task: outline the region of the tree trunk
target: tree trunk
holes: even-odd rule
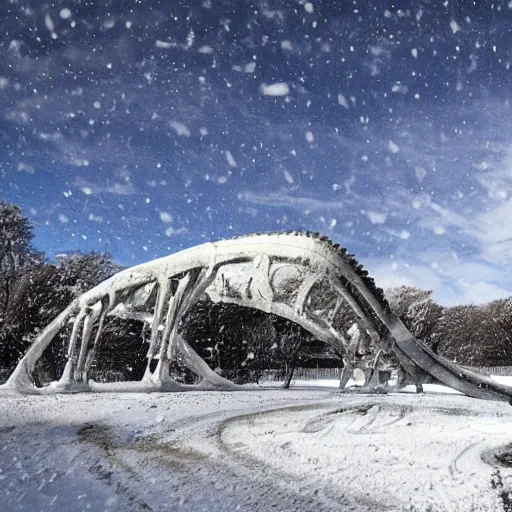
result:
[[[5,322],[5,319],[10,300],[10,278],[6,277],[4,280],[3,300],[2,307],[1,316]]]
[[[293,376],[296,366],[295,361],[290,367],[290,368],[286,376],[285,381],[283,387],[285,389],[289,389]]]
[[[298,360],[298,354],[302,344],[303,340],[299,338],[299,340],[292,347],[290,352],[289,359],[286,363],[288,367],[288,373],[285,379],[285,382],[283,386],[284,389],[289,389],[290,385]]]

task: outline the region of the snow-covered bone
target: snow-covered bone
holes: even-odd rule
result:
[[[345,356],[347,366],[354,368],[364,363],[366,370],[366,385],[374,384],[376,375],[386,353],[394,360],[394,364],[414,376],[419,372],[425,372],[444,384],[470,396],[489,399],[512,399],[512,389],[441,358],[415,339],[398,318],[390,310],[381,291],[354,257],[325,237],[310,233],[294,232],[251,235],[202,245],[122,271],[78,298],[43,331],[29,349],[3,387],[27,393],[41,393],[98,389],[98,385],[87,381],[87,373],[95,353],[105,315],[140,319],[141,313],[123,302],[127,295],[140,302],[148,299],[153,286],[157,287],[156,303],[152,314],[145,312],[142,317],[152,325],[147,368],[142,381],[131,385],[132,390],[176,390],[184,388],[169,377],[169,362],[179,354],[186,364],[202,378],[198,386],[204,389],[234,388],[232,384],[215,374],[178,334],[179,320],[201,295],[206,294],[213,300],[247,306],[278,315],[299,324],[319,339],[331,344]],[[60,381],[49,387],[37,388],[32,377],[35,365],[56,334],[69,322],[74,317],[74,326],[69,340],[68,361]],[[344,333],[335,321],[341,304],[347,304],[355,314],[360,329],[370,340],[363,356],[346,342]],[[315,304],[314,288],[322,285],[322,304]],[[150,369],[152,359],[158,361],[156,371]],[[92,347],[89,342],[94,326],[96,330]],[[80,352],[77,358],[77,343],[81,336]],[[125,390],[131,386],[116,386]]]

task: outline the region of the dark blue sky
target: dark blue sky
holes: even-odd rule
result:
[[[512,293],[512,1],[472,2],[240,1],[74,1],[47,3],[36,0],[0,2],[0,196],[21,205],[36,227],[36,245],[50,256],[67,250],[105,250],[126,265],[146,261],[202,242],[248,232],[304,228],[324,232],[357,254],[383,287],[404,283],[432,289],[441,303],[480,302]]]

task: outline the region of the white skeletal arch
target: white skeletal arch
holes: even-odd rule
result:
[[[390,352],[399,365],[413,375],[419,371],[428,373],[443,383],[466,394],[480,398],[511,399],[512,390],[480,375],[442,359],[416,340],[368,284],[364,271],[325,237],[303,233],[274,233],[248,236],[206,244],[124,270],[76,299],[40,333],[3,387],[27,393],[65,392],[113,389],[111,385],[101,385],[89,379],[89,372],[96,353],[106,315],[145,320],[151,325],[147,367],[141,382],[124,383],[118,390],[148,391],[188,389],[169,376],[169,362],[178,357],[202,379],[195,389],[233,389],[237,386],[219,376],[199,357],[178,332],[179,320],[198,299],[206,295],[215,302],[232,303],[265,311],[295,322],[319,339],[334,346],[341,353],[348,368],[352,368],[355,351],[335,321],[342,304],[351,307],[361,330],[370,341],[371,349],[370,370],[376,370],[383,352]],[[69,340],[66,366],[59,381],[45,388],[36,388],[32,377],[35,365],[55,336],[69,323],[73,324]],[[314,304],[313,291],[320,287],[323,304]],[[152,361],[157,361],[156,369],[152,370]],[[154,304],[147,307],[151,296]]]

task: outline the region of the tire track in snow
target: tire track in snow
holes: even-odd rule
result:
[[[127,443],[105,441],[105,436],[92,437],[99,446],[106,450],[108,459],[112,466],[125,473],[124,483],[130,495],[137,495],[149,509],[158,510],[163,506],[162,496],[148,496],[147,488],[151,486],[156,489],[172,489],[166,503],[173,508],[193,512],[200,510],[215,511],[265,512],[273,510],[284,510],[292,512],[326,511],[337,510],[351,512],[370,510],[377,510],[355,506],[349,501],[327,501],[322,496],[319,489],[302,482],[300,486],[284,474],[280,475],[263,465],[254,465],[249,457],[239,458],[233,455],[237,450],[244,451],[244,444],[240,444],[231,452],[224,450],[219,440],[224,423],[240,417],[262,414],[268,411],[284,410],[282,404],[269,404],[267,408],[259,406],[227,411],[217,411],[180,419],[166,424],[164,430],[141,437]],[[318,399],[313,405],[307,400],[293,407],[301,409],[318,408]],[[95,426],[90,429],[91,434],[96,430],[102,431],[103,426]],[[136,473],[138,468],[145,468],[132,478],[129,473]]]
[[[472,443],[467,446],[454,458],[452,460],[449,466],[449,471],[452,477],[455,478],[459,475],[463,474],[464,471],[458,466],[468,454],[468,452],[472,451],[474,447],[481,445],[483,441],[478,441]],[[481,457],[482,451],[478,451],[478,456],[473,456],[472,459],[473,464],[478,461]],[[464,465],[466,471],[470,468],[466,467],[469,466],[469,461],[466,461]]]
[[[390,507],[394,510],[494,512],[501,510],[497,492],[490,484],[491,471],[481,460],[483,440],[479,428],[496,428],[504,434],[510,430],[510,422],[505,421],[505,415],[495,415],[490,406],[488,413],[474,408],[440,407],[433,397],[416,397],[412,399],[398,399],[406,404],[395,403],[399,397],[394,397],[388,402],[372,397],[343,407],[307,416],[308,409],[300,409],[303,413],[292,423],[294,408],[288,408],[290,416],[285,420],[281,411],[236,418],[226,423],[223,430],[222,442],[243,462],[249,461],[253,466],[271,464],[272,470],[289,478],[308,474],[310,483],[315,480],[314,475],[323,473],[324,481],[333,474],[329,467],[334,451],[350,450],[347,457],[332,458],[340,465],[338,472],[339,493],[356,494],[366,487],[373,495],[391,498],[394,493],[398,501]],[[391,475],[397,470],[397,476],[409,474],[410,482],[402,489],[398,482],[387,488],[382,485],[373,487],[372,482]],[[339,447],[331,441],[331,448],[310,457],[307,453],[316,453],[324,442],[323,437],[339,438]],[[362,449],[364,467],[356,468],[358,459],[350,462],[350,453],[356,454]],[[248,443],[234,441],[239,434],[248,436]],[[400,503],[402,497],[416,496],[413,501]],[[449,459],[450,455],[467,439],[471,441],[463,446]],[[374,510],[382,510],[391,502],[387,500]],[[462,417],[472,418],[469,424],[455,418]],[[362,435],[376,441],[356,440]],[[379,440],[373,456],[370,447]],[[407,432],[415,437],[408,441]],[[447,465],[443,466],[443,459],[448,458]],[[501,418],[495,427],[495,417]],[[310,435],[309,441],[302,435]]]
[[[287,413],[314,411],[325,409],[327,412],[315,417],[309,427],[305,426],[301,431],[317,432],[330,428],[330,417],[338,413],[340,409],[332,409],[332,403],[324,403],[320,403],[298,406],[291,406],[258,413],[251,413],[230,418],[220,425],[218,439],[221,449],[229,458],[233,459],[235,465],[258,476],[260,480],[269,480],[269,485],[275,485],[276,481],[290,489],[299,488],[307,494],[313,493],[317,499],[314,510],[323,511],[340,510],[338,511],[371,512],[393,510],[393,508],[363,496],[353,495],[349,492],[339,493],[326,482],[313,478],[300,478],[285,471],[281,471],[264,463],[251,452],[251,447],[240,441],[229,441],[224,434],[232,426],[240,422],[247,422],[250,427],[256,419],[267,418],[277,415],[281,416]],[[275,446],[272,455],[278,457],[282,457],[282,453]],[[287,448],[287,443],[278,447],[282,450]],[[353,409],[349,406],[344,412]],[[356,404],[355,409],[361,406]],[[309,511],[314,509],[305,508]],[[318,428],[321,424],[323,428]]]

